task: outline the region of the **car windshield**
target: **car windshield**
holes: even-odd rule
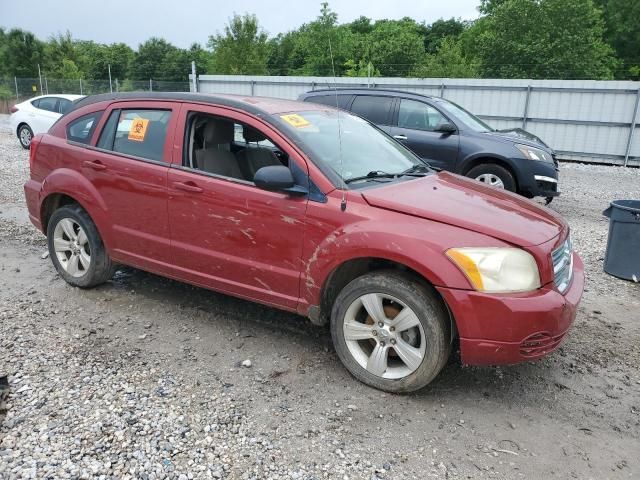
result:
[[[347,183],[361,177],[375,178],[385,175],[389,177],[403,173],[413,171],[419,167],[425,169],[426,164],[403,146],[363,119],[342,111],[311,111],[278,115],[302,143],[304,148],[321,169],[330,168],[337,178]]]
[[[461,122],[468,128],[477,132],[486,132],[492,131],[496,130],[476,116],[463,108],[451,102],[444,100],[439,100],[438,105],[446,112],[455,116],[457,120]]]

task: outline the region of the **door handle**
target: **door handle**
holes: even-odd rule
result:
[[[194,183],[190,181],[188,182],[174,182],[173,185],[176,189],[185,191],[193,193],[201,193],[203,192],[203,188],[199,187]]]
[[[99,171],[106,170],[107,166],[103,164],[98,160],[93,160],[95,161],[85,161],[83,162],[83,166],[89,168]]]
[[[407,140],[407,136],[403,135],[394,135],[393,138],[399,140]]]

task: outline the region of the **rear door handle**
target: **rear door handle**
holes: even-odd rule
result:
[[[106,170],[107,166],[103,164],[98,160],[93,160],[95,161],[85,161],[83,162],[83,166],[99,171]]]
[[[189,181],[187,182],[174,182],[173,185],[176,189],[185,191],[193,193],[202,193],[203,189],[202,188],[197,186],[194,182]]]
[[[407,140],[407,136],[403,135],[394,135],[393,138],[399,140]]]

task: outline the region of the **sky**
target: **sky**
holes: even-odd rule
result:
[[[160,36],[179,47],[185,48],[195,41],[205,45],[209,36],[222,31],[229,18],[234,14],[255,13],[260,24],[271,36],[294,29],[318,16],[321,0],[274,0],[270,1],[248,0],[154,0],[29,0],[27,9],[25,3],[11,0],[0,0],[0,27],[7,29],[18,27],[32,32],[41,39],[69,30],[74,38],[105,43],[124,42],[134,48],[152,36]],[[480,0],[329,0],[330,8],[338,14],[338,21],[343,24],[363,15],[373,19],[397,19],[407,16],[428,24],[440,18],[451,18],[474,19],[478,17],[477,6]]]

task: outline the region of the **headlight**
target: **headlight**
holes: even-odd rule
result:
[[[540,280],[538,268],[535,259],[526,251],[516,248],[454,248],[447,250],[446,254],[468,278],[474,288],[479,291],[491,293],[520,292],[532,291],[540,287]]]
[[[521,144],[515,144],[515,147],[523,154],[525,158],[532,160],[543,161],[553,163],[552,156],[548,153],[540,149],[533,147]]]

